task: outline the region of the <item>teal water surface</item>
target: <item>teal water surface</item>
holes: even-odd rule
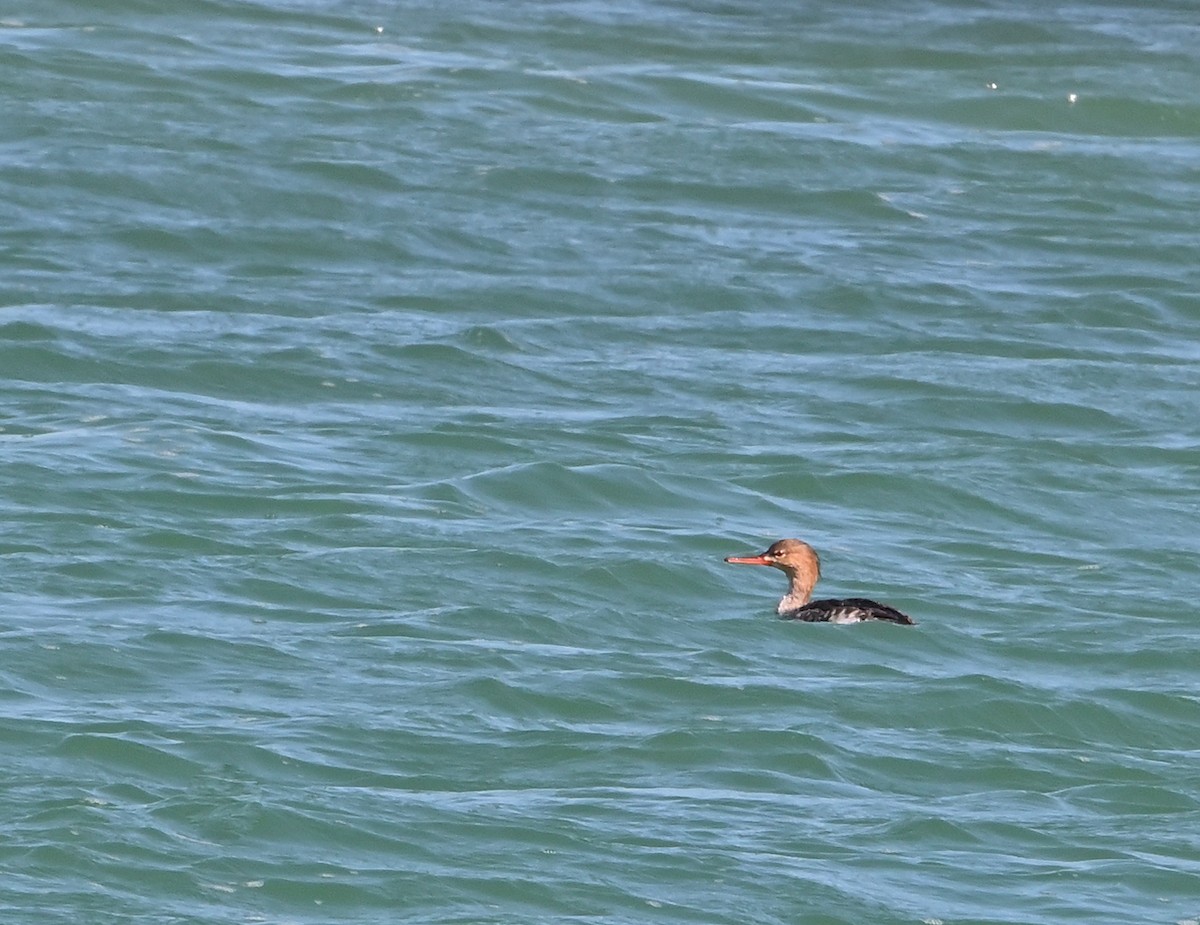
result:
[[[674,2],[319,3],[296,0],[100,3],[41,0],[0,14],[0,517],[0,825],[0,918],[6,923],[955,923],[1193,923],[1200,920],[1200,708],[1196,612],[1200,455],[1200,308],[1195,256],[1200,205],[1200,20],[1189,4],[982,4],[941,0],[890,12],[874,5]],[[773,618],[783,576],[722,563],[783,536],[802,536],[822,551],[824,596],[870,595],[914,614],[918,627],[797,625]]]

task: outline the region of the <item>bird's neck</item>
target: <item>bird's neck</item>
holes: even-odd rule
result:
[[[789,572],[788,576],[790,584],[788,592],[780,602],[776,611],[781,614],[799,609],[810,601],[814,583],[798,573]]]

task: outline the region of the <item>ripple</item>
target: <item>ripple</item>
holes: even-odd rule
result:
[[[9,906],[47,920],[277,921],[602,919],[610,922],[1123,921],[1195,917],[1195,500],[1195,25],[1165,4],[1009,11],[930,2],[917,17],[836,7],[567,2],[490,11],[366,1],[330,11],[301,0],[204,1],[181,13],[101,2],[83,14],[58,3],[0,27],[8,134],[0,181],[10,218],[0,253],[0,484],[6,831]],[[919,628],[799,626],[774,617],[782,576],[726,568],[723,556],[787,535],[806,536],[823,551],[822,595],[874,595],[919,615]]]

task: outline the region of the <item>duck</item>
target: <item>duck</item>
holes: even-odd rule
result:
[[[725,562],[733,564],[768,566],[784,571],[789,580],[789,590],[776,607],[780,619],[808,622],[821,622],[844,624],[879,621],[903,625],[917,625],[915,620],[893,607],[864,598],[854,598],[811,600],[812,591],[821,576],[819,555],[811,545],[799,539],[780,539],[760,554],[726,557]]]

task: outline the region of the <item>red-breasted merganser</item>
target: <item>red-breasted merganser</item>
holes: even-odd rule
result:
[[[872,620],[885,621],[906,625],[915,625],[915,621],[905,614],[889,606],[861,598],[810,600],[813,589],[820,577],[820,562],[816,551],[805,542],[794,539],[783,539],[774,543],[762,554],[747,556],[731,556],[724,559],[727,563],[769,566],[780,569],[787,575],[790,583],[789,591],[779,603],[777,611],[781,618],[809,622],[854,623]]]

